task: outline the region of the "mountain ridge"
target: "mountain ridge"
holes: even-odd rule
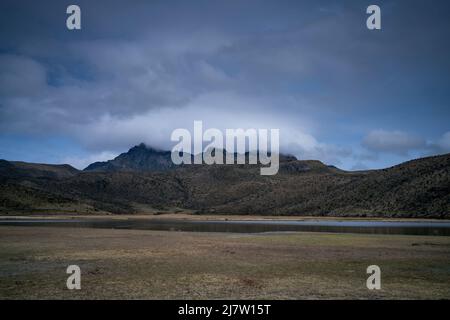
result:
[[[111,160],[99,162],[95,162],[87,166],[83,171],[109,172],[120,171],[164,171],[174,169],[183,165],[175,165],[172,161],[171,157],[172,151],[159,150],[141,143],[133,147]],[[296,160],[298,159],[291,155],[279,154],[280,162]],[[212,152],[222,152],[225,157],[226,154],[226,150],[212,150]],[[193,164],[194,155],[188,154]],[[244,153],[247,161],[250,153],[249,152]],[[234,156],[235,160],[237,156],[235,152]]]
[[[137,170],[154,171],[173,169],[175,166],[171,160],[171,152],[159,150],[147,146],[143,143],[139,144],[140,145],[135,146],[111,160],[100,162],[95,162],[87,166],[83,171],[102,171],[106,172],[117,171]]]
[[[412,160],[386,169],[351,172],[326,165],[316,160],[298,160],[288,156],[280,162],[280,170],[276,176],[260,176],[258,165],[187,165],[151,171],[155,164],[146,164],[142,160],[153,161],[151,157],[132,157],[121,163],[126,165],[103,171],[89,170],[79,171],[69,166],[33,164],[0,160],[0,214],[53,213],[72,213],[79,214],[106,213],[120,214],[170,212],[184,211],[196,213],[282,215],[313,215],[320,216],[450,218],[450,154]],[[132,158],[138,164],[134,170],[128,170]],[[138,170],[141,165],[149,170]]]

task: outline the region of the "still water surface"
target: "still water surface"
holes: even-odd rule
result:
[[[174,231],[217,232],[250,233],[273,232],[321,232],[344,233],[388,234],[421,235],[450,236],[450,221],[437,222],[401,221],[372,221],[350,220],[341,221],[335,220],[309,220],[299,221],[285,220],[269,221],[265,220],[253,221],[194,221],[159,219],[134,219],[129,219],[0,219],[0,226],[39,226],[72,227],[106,228],[119,229],[157,230]]]

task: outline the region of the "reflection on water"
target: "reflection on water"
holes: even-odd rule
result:
[[[388,234],[421,235],[450,236],[450,222],[423,222],[355,221],[317,220],[297,221],[281,220],[275,221],[198,221],[151,219],[70,219],[0,219],[0,226],[48,226],[126,229],[151,230],[209,232],[259,233],[264,232],[291,232],[295,231],[314,232],[351,233]]]

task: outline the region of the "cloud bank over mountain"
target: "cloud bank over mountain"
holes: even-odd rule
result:
[[[74,32],[65,28],[65,4],[48,1],[26,4],[14,1],[2,1],[0,8],[0,132],[0,151],[3,158],[49,162],[68,162],[78,167],[94,160],[105,160],[141,142],[163,149],[171,149],[170,134],[174,128],[192,128],[193,120],[202,120],[207,128],[280,128],[281,149],[302,159],[316,159],[348,169],[360,167],[375,168],[391,165],[417,156],[449,152],[450,87],[449,37],[450,23],[445,15],[449,6],[444,0],[431,4],[411,0],[406,7],[401,1],[381,1],[384,22],[382,32],[369,32],[365,26],[365,4],[358,2],[315,1],[307,4],[296,1],[252,1],[229,1],[183,2],[137,1],[131,6],[125,1],[79,1],[82,12],[82,30]],[[19,148],[33,149],[33,158],[17,159]]]

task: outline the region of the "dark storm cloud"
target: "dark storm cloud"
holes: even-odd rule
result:
[[[282,148],[303,158],[318,158],[330,163],[363,167],[360,146],[374,153],[385,152],[407,156],[411,150],[422,150],[415,144],[433,145],[444,151],[449,118],[449,22],[447,18],[448,2],[398,1],[377,1],[382,8],[382,32],[369,32],[365,26],[367,1],[132,1],[77,1],[82,10],[82,31],[68,31],[65,27],[67,1],[3,1],[0,10],[0,131],[5,134],[60,135],[71,137],[84,147],[97,152],[120,151],[141,140],[165,149],[171,146],[168,140],[172,128],[192,126],[192,120],[203,120],[211,127],[280,127],[282,134]],[[415,141],[400,136],[396,132],[411,132]],[[388,136],[380,137],[380,132],[395,133]]]

